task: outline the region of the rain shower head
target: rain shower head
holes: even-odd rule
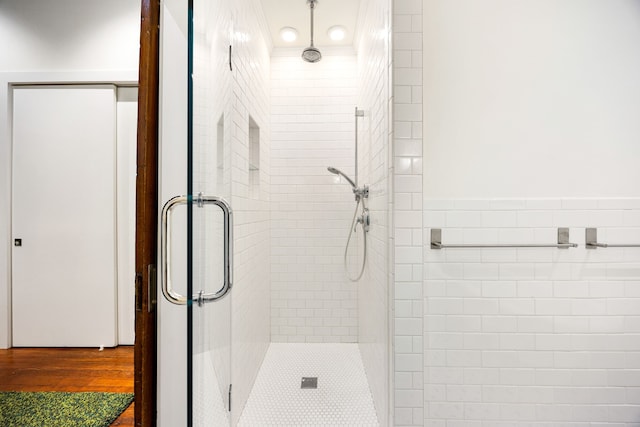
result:
[[[309,46],[303,50],[302,55],[303,60],[308,61],[306,62],[314,63],[320,61],[322,57],[321,53],[318,49],[313,46]]]
[[[321,52],[315,47],[313,42],[314,26],[314,10],[317,0],[307,0],[310,6],[310,46],[304,49],[302,53],[302,59],[308,62],[313,63],[320,61],[322,57]]]
[[[335,174],[341,176],[347,180],[351,186],[355,189],[357,188],[355,183],[345,174],[336,168],[330,166],[326,168],[328,169],[327,170],[333,174]]]

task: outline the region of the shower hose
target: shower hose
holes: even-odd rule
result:
[[[352,282],[358,281],[363,275],[365,269],[367,254],[367,243],[366,234],[367,236],[365,221],[366,221],[365,212],[366,206],[363,198],[358,198],[345,248],[344,255],[344,267],[347,278]],[[354,278],[349,275],[347,259],[349,246],[353,235],[356,231],[358,222],[361,225],[363,234],[363,255],[361,267],[358,275]],[[362,214],[360,218],[358,218],[358,209],[362,203]]]

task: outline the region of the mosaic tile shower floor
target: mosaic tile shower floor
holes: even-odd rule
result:
[[[308,344],[272,343],[268,350],[252,391],[239,422],[240,426],[379,426],[359,350],[357,344]],[[301,377],[318,377],[317,389],[301,389]]]

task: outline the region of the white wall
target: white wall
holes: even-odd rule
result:
[[[387,0],[361,2],[359,17],[357,42],[358,68],[358,108],[364,111],[364,117],[358,119],[359,185],[368,185],[371,191],[366,204],[370,210],[371,227],[367,237],[367,261],[363,278],[358,283],[358,342],[380,425],[388,425],[389,401],[390,332],[389,324],[390,292],[390,231],[389,222],[391,206],[390,188],[391,178],[391,146],[389,139],[390,65],[391,61],[390,24],[391,2]],[[359,268],[360,257],[355,262]]]
[[[3,42],[3,48],[0,54],[0,71],[83,70],[137,70],[139,41],[140,0],[115,0],[107,2],[95,1],[61,0],[53,2],[44,2],[36,0],[3,0],[0,6],[0,38]]]
[[[232,377],[233,387],[232,410],[232,423],[237,422],[248,397],[270,341],[270,222],[271,172],[270,156],[271,138],[269,112],[270,76],[270,41],[263,12],[259,0],[231,1],[234,18],[232,38],[233,50],[234,99],[230,124],[232,136],[231,145],[231,201],[234,211],[234,287],[231,293],[232,303]],[[260,128],[260,161],[258,175],[259,191],[251,191],[249,165],[249,120],[250,116]]]
[[[137,82],[140,6],[139,1],[133,0],[110,2],[66,0],[59,2],[42,2],[34,0],[5,0],[0,3],[0,38],[4,46],[0,53],[0,123],[2,123],[0,135],[0,235],[0,317],[0,347],[10,346],[10,216],[11,142],[8,87],[10,83],[67,82],[107,82],[123,84],[131,84]]]
[[[357,342],[357,286],[346,279],[343,267],[343,255],[355,204],[351,186],[327,171],[327,166],[333,166],[354,178],[354,112],[357,88],[357,63],[355,53],[350,49],[323,49],[322,61],[313,64],[305,62],[300,58],[300,49],[273,51],[271,70],[272,188],[272,290],[271,333],[273,342]]]
[[[423,280],[422,165],[423,155],[422,132],[422,104],[423,100],[422,75],[423,54],[422,50],[423,2],[419,0],[393,0],[393,100],[391,116],[393,120],[392,136],[393,146],[393,253],[393,335],[393,422],[395,426],[424,425],[423,405],[424,368],[423,363]]]
[[[598,227],[598,241],[614,244],[640,244],[640,199],[595,198],[591,199],[530,199],[430,199],[425,201],[424,221],[427,227],[442,227],[443,243],[555,243],[557,227],[570,226],[570,239],[581,247],[568,249],[540,248],[512,249],[450,249],[434,250],[429,248],[429,228],[425,228],[425,343],[425,425],[455,425],[463,421],[487,427],[550,423],[566,426],[589,425],[636,426],[640,414],[640,248],[585,249],[585,226]]]
[[[483,2],[430,0],[424,3],[424,83],[425,195],[429,197],[561,197],[640,196],[640,169],[636,165],[640,154],[640,77],[640,4],[634,0],[574,0],[562,1],[492,0]]]
[[[424,111],[404,111],[401,116],[409,119],[417,113],[424,118],[424,143],[416,154],[424,157],[424,182],[404,185],[424,194],[424,217],[414,220],[425,225],[423,238],[403,239],[405,247],[423,241],[425,290],[416,291],[409,300],[424,310],[422,321],[395,326],[404,335],[423,331],[423,347],[410,362],[396,363],[396,370],[424,371],[423,388],[408,376],[396,377],[396,389],[405,389],[402,405],[413,408],[412,420],[396,398],[396,422],[402,413],[404,422],[434,426],[591,425],[635,426],[640,416],[636,376],[638,371],[637,290],[640,279],[640,254],[637,249],[584,249],[585,227],[599,227],[601,240],[613,243],[639,243],[640,170],[635,163],[640,156],[640,48],[640,4],[636,1],[497,1],[432,1],[423,2],[424,54],[423,92]],[[558,226],[571,227],[571,240],[581,245],[573,249],[485,249],[431,250],[428,242],[431,227],[442,227],[443,243],[553,243]]]

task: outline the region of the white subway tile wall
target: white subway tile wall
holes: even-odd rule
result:
[[[360,185],[369,184],[370,195],[367,201],[371,219],[371,227],[367,237],[367,262],[364,277],[358,282],[358,342],[370,389],[373,396],[379,424],[385,426],[389,424],[390,330],[390,274],[392,270],[389,259],[391,236],[389,224],[390,199],[391,152],[389,119],[390,83],[389,79],[391,62],[390,49],[390,0],[376,0],[361,3],[358,26],[360,38],[357,42],[358,68],[358,107],[364,111],[364,117],[359,118],[359,155]]]
[[[270,343],[270,224],[271,171],[270,92],[270,38],[260,2],[253,0],[229,2],[230,10],[229,32],[233,49],[232,59],[233,71],[229,69],[226,55],[220,55],[216,65],[232,75],[231,101],[227,106],[228,114],[225,118],[225,133],[228,127],[231,138],[229,147],[231,190],[231,201],[234,211],[234,284],[231,296],[231,332],[233,353],[232,374],[233,383],[232,414],[232,423],[236,423],[250,392],[265,354]],[[250,116],[260,129],[259,192],[250,192],[249,160],[249,120]],[[215,146],[215,138],[210,143]]]
[[[532,200],[426,200],[424,206],[424,348],[425,426],[521,426],[525,425],[584,426],[637,426],[640,418],[640,248],[613,248],[585,249],[585,227],[598,227],[598,241],[614,244],[640,244],[640,199],[536,199]],[[430,250],[430,230],[442,227],[442,243],[555,243],[557,227],[570,227],[570,241],[579,244],[579,248],[457,249]],[[409,322],[399,325],[404,332],[417,332],[420,327]],[[408,380],[396,387],[411,385]],[[404,367],[412,361],[403,360]]]
[[[422,425],[425,419],[424,406],[423,342],[425,338],[423,327],[423,234],[422,138],[422,0],[394,0],[393,5],[393,64],[392,69],[393,95],[390,118],[393,124],[392,140],[393,144],[393,251],[390,255],[394,263],[393,291],[394,295],[394,394],[393,398],[394,412],[393,426],[411,426]]]
[[[355,204],[351,186],[326,170],[332,165],[354,178],[354,111],[357,99],[357,59],[353,49],[322,49],[323,57],[320,62],[312,64],[300,60],[300,49],[273,49],[271,61],[271,213],[272,222],[271,245],[271,342],[358,342],[357,286],[347,280],[343,270],[343,255]]]

